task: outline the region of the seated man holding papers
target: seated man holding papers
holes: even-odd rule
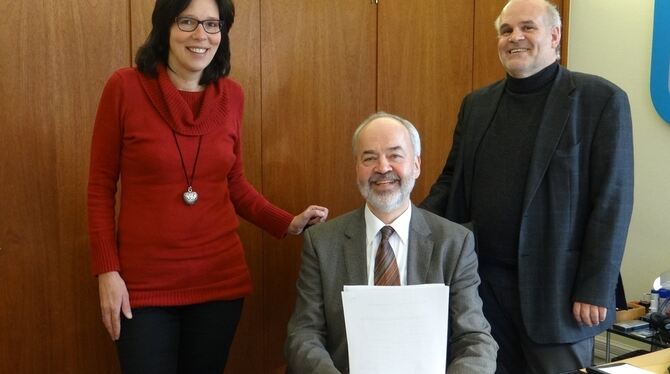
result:
[[[463,227],[415,206],[410,201],[410,194],[420,173],[420,139],[417,131],[409,121],[396,116],[380,112],[366,119],[356,130],[353,137],[353,149],[359,190],[366,201],[366,205],[326,223],[312,227],[305,232],[301,266],[297,286],[297,299],[295,309],[288,325],[288,334],[285,346],[289,374],[355,373],[349,362],[350,355],[360,357],[359,352],[349,353],[342,298],[344,285],[399,285],[440,284],[448,286],[448,350],[442,353],[448,373],[495,373],[497,345],[490,334],[490,327],[482,312],[482,304],[477,289],[479,284],[473,234]],[[375,361],[384,355],[385,349],[384,344],[373,352]],[[396,355],[396,350],[387,349],[388,355]],[[381,371],[375,368],[365,374]],[[417,318],[417,325],[422,324],[422,318]],[[392,331],[395,325],[387,324]],[[391,348],[398,343],[388,344]],[[390,311],[396,308],[384,307]]]

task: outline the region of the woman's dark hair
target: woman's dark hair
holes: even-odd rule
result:
[[[152,14],[152,29],[143,45],[138,49],[135,60],[138,70],[144,74],[153,77],[157,75],[157,64],[163,64],[167,67],[169,51],[169,41],[170,31],[176,17],[189,6],[192,0],[157,0]],[[234,21],[235,12],[232,0],[214,0],[218,6],[220,18],[223,22],[221,33],[221,42],[211,62],[203,71],[199,84],[205,85],[230,74],[230,45],[228,33]]]

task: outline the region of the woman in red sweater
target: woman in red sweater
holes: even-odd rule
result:
[[[157,0],[152,17],[152,31],[136,57],[137,68],[121,68],[110,77],[101,96],[93,133],[88,193],[89,230],[93,273],[98,276],[103,323],[116,342],[123,373],[222,373],[241,312],[243,298],[251,292],[251,283],[238,231],[238,215],[277,237],[301,233],[306,226],[324,221],[329,213],[325,207],[311,206],[296,217],[269,203],[244,177],[241,153],[241,126],[243,110],[243,94],[239,85],[226,77],[230,70],[229,30],[234,20],[234,8],[231,0]],[[119,178],[121,183],[119,216],[115,219],[115,202]]]

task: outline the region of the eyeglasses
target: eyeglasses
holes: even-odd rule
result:
[[[178,28],[182,31],[187,32],[191,32],[195,31],[198,25],[202,24],[204,31],[210,34],[215,34],[220,33],[222,29],[224,24],[222,20],[205,20],[201,21],[190,17],[176,17],[175,22]]]

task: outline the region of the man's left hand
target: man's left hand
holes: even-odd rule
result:
[[[607,312],[607,308],[603,307],[579,302],[575,302],[573,305],[573,315],[576,321],[580,324],[582,324],[590,327],[600,325],[598,324],[606,319]]]

